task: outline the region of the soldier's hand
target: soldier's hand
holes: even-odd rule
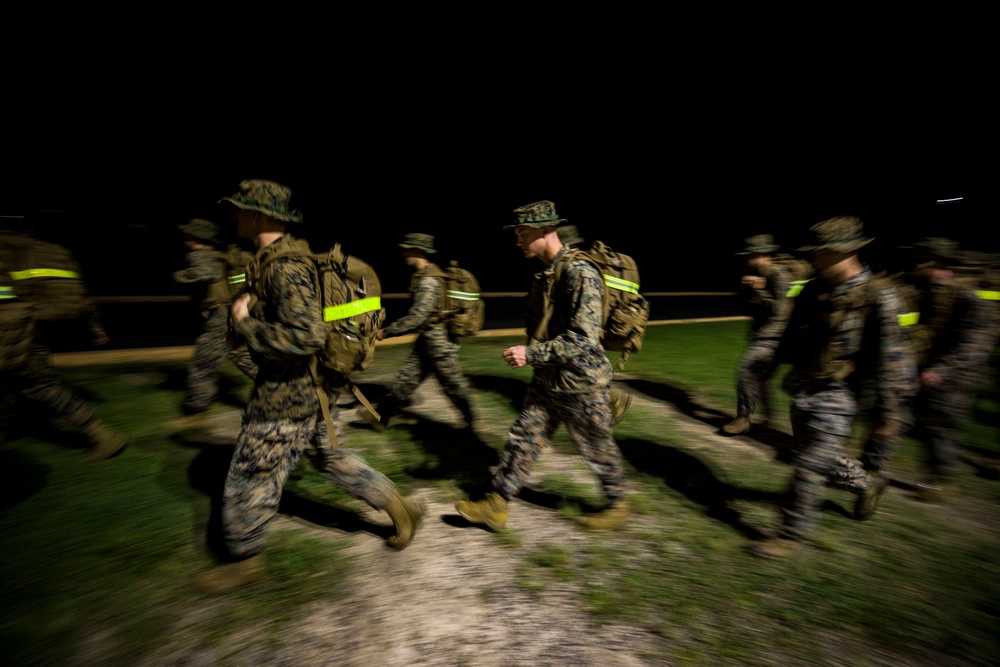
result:
[[[923,387],[934,387],[941,383],[941,376],[936,372],[932,370],[925,370],[920,373],[920,382]]]
[[[376,332],[375,336],[376,340],[381,341],[385,339],[385,331],[384,329],[380,329]]]
[[[519,368],[524,366],[527,364],[526,353],[526,346],[522,345],[513,346],[504,350],[503,357],[506,363],[513,368]]]
[[[763,289],[766,285],[766,280],[763,276],[745,275],[742,279],[742,284],[753,289]]]
[[[251,298],[251,294],[242,294],[234,300],[230,310],[231,317],[233,322],[239,322],[249,316],[249,305]]]

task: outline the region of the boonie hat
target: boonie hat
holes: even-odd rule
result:
[[[527,227],[538,228],[556,226],[567,221],[558,216],[553,201],[543,200],[516,208],[513,212],[516,220],[513,224],[505,225],[503,229],[511,229],[522,225]]]
[[[864,236],[862,232],[863,224],[861,219],[855,216],[839,216],[816,223],[808,229],[811,237],[810,242],[797,249],[801,252],[807,252],[821,250],[844,253],[852,253],[869,244],[874,239]]]
[[[778,251],[780,247],[774,243],[772,235],[768,234],[761,234],[748,237],[745,240],[745,246],[744,250],[737,253],[738,255],[761,254],[771,254]]]
[[[417,233],[406,234],[403,242],[398,245],[403,248],[418,249],[428,253],[437,253],[433,246],[434,238],[432,235]]]
[[[219,203],[227,202],[243,210],[257,211],[277,220],[296,223],[302,221],[303,217],[300,212],[289,207],[291,191],[288,187],[272,181],[255,179],[241,181],[237,194],[221,199]]]

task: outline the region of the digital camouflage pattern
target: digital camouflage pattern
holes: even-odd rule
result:
[[[304,454],[322,475],[351,495],[378,509],[383,508],[395,490],[393,483],[381,473],[371,468],[356,451],[344,447],[332,448],[324,420],[313,416],[302,420],[288,419],[249,422],[241,431],[227,476],[222,505],[223,538],[230,554],[236,559],[254,556],[263,549],[269,525],[278,512],[283,487]],[[342,442],[341,427],[336,406],[330,405],[338,440]]]
[[[874,420],[897,426],[899,435],[911,424],[910,403],[916,389],[916,364],[898,317],[904,311],[899,296],[889,283],[872,283],[872,271],[867,267],[841,285],[833,285],[822,279],[810,281],[797,298],[788,323],[768,323],[750,346],[762,376],[769,376],[778,362],[786,359],[792,366],[781,385],[791,397],[796,470],[783,530],[800,538],[810,530],[818,516],[821,487],[826,482],[859,493],[874,481],[860,463],[846,456],[846,446],[859,411],[859,394],[867,382],[874,382]]]
[[[612,435],[613,422],[610,406],[610,395],[608,387],[585,393],[568,394],[548,391],[538,383],[532,382],[527,391],[520,414],[511,427],[498,469],[492,481],[494,487],[505,498],[517,497],[540,454],[551,442],[551,438],[560,424],[564,424],[571,439],[584,460],[597,477],[606,496],[611,503],[626,497],[626,483],[620,450]]]
[[[538,339],[528,346],[527,360],[534,370],[533,380],[552,392],[573,394],[590,392],[611,386],[613,368],[600,341],[604,286],[603,280],[593,265],[585,260],[571,262],[564,274],[564,279],[552,288],[553,311],[547,327]],[[550,281],[563,254],[570,251],[565,245],[555,257],[552,263],[533,283],[529,301],[537,300],[537,291],[547,289],[546,277]],[[536,331],[538,323],[529,321],[527,327],[528,332]]]
[[[929,335],[929,347],[920,360],[920,372],[932,371],[940,378],[940,383],[934,386],[922,385],[914,402],[915,426],[913,434],[924,445],[927,456],[926,465],[930,474],[942,481],[954,476],[958,458],[960,437],[964,423],[968,418],[977,392],[984,380],[990,357],[997,344],[997,302],[988,298],[974,284],[958,278],[953,278],[944,283],[932,284],[925,280],[916,282],[920,290],[920,317]]]
[[[567,221],[557,215],[553,201],[544,200],[519,207],[514,210],[514,223],[504,226],[505,231],[520,225],[536,228],[557,226]]]
[[[418,334],[407,360],[394,377],[391,394],[399,406],[407,405],[416,389],[428,376],[433,375],[437,378],[445,394],[470,424],[474,421],[471,386],[462,369],[459,357],[459,346],[443,325],[442,318],[445,291],[444,272],[433,263],[414,273],[410,286],[413,302],[405,315],[384,329],[385,339],[414,332]],[[393,407],[386,405],[386,413]],[[382,421],[388,420],[385,414]]]
[[[220,203],[226,202],[244,210],[260,212],[276,220],[288,223],[302,223],[303,217],[300,212],[290,207],[291,188],[272,181],[257,179],[243,180],[239,186],[239,191],[232,196],[221,199]]]

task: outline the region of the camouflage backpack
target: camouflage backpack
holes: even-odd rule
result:
[[[444,314],[446,318],[446,325],[450,334],[455,337],[472,336],[483,329],[485,314],[485,304],[481,297],[479,282],[469,270],[458,266],[458,262],[453,260],[445,271],[446,290]]]
[[[790,275],[790,285],[785,297],[793,298],[801,292],[805,284],[815,277],[815,272],[811,263],[807,260],[788,253],[779,253],[773,256],[772,263],[778,267],[786,269]]]
[[[23,367],[30,355],[33,346],[35,323],[34,312],[35,308],[33,304],[19,297],[15,292],[9,270],[8,253],[4,252],[5,257],[0,258],[0,373],[16,371]]]
[[[529,331],[533,331],[532,340],[542,340],[553,310],[551,298],[551,288],[560,282],[567,265],[577,259],[584,259],[596,267],[603,279],[605,288],[602,311],[601,343],[606,351],[617,351],[621,353],[617,366],[619,370],[623,369],[629,354],[640,352],[650,313],[650,304],[639,292],[640,285],[637,264],[631,256],[615,251],[598,239],[587,249],[578,248],[567,250],[560,261],[552,270],[550,283],[544,286],[534,285],[529,302]],[[550,272],[541,272],[538,276],[548,278]]]
[[[11,267],[9,274],[13,282],[13,290],[18,297],[35,305],[35,317],[36,321],[71,320],[86,314],[92,307],[81,273],[80,266],[69,249],[54,243],[19,234],[3,235],[0,243],[13,250],[10,257]]]
[[[203,306],[209,310],[230,305],[236,296],[245,290],[247,278],[246,273],[246,267],[253,261],[254,255],[236,245],[231,245],[224,251],[214,251],[220,264],[224,265],[224,278],[209,285]]]

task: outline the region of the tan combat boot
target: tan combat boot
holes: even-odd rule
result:
[[[633,399],[632,395],[628,392],[616,389],[612,389],[611,394],[611,409],[613,420],[613,424],[617,425],[622,422]]]
[[[869,473],[875,477],[871,484],[866,490],[859,494],[855,504],[854,513],[855,518],[860,521],[864,521],[870,519],[876,512],[878,505],[879,499],[889,486],[889,482],[888,478],[872,473]]]
[[[396,529],[396,534],[386,539],[387,544],[395,549],[402,550],[411,542],[426,512],[426,506],[416,500],[402,497],[398,494],[393,494],[383,508],[389,515]]]
[[[122,433],[113,429],[99,419],[94,418],[83,427],[84,433],[93,445],[85,458],[86,462],[97,462],[105,460],[117,454],[127,443],[128,437]]]
[[[200,592],[208,594],[216,594],[261,581],[266,578],[266,571],[262,555],[258,554],[244,560],[222,564],[197,576],[194,582],[195,589]]]
[[[732,421],[726,424],[722,427],[722,431],[726,434],[731,435],[737,435],[746,433],[750,430],[751,424],[749,416],[740,414]]]
[[[790,539],[777,537],[765,540],[756,544],[751,547],[751,553],[759,557],[771,559],[782,559],[791,557],[797,554],[800,548],[800,543]]]
[[[455,503],[455,507],[459,514],[471,523],[485,525],[492,530],[498,530],[505,527],[508,514],[508,501],[496,492],[491,492],[483,499],[478,501],[460,500]]]
[[[583,526],[589,529],[596,530],[605,530],[615,528],[626,522],[630,514],[630,507],[626,500],[619,500],[609,505],[596,513],[585,514],[578,518],[578,522]]]

